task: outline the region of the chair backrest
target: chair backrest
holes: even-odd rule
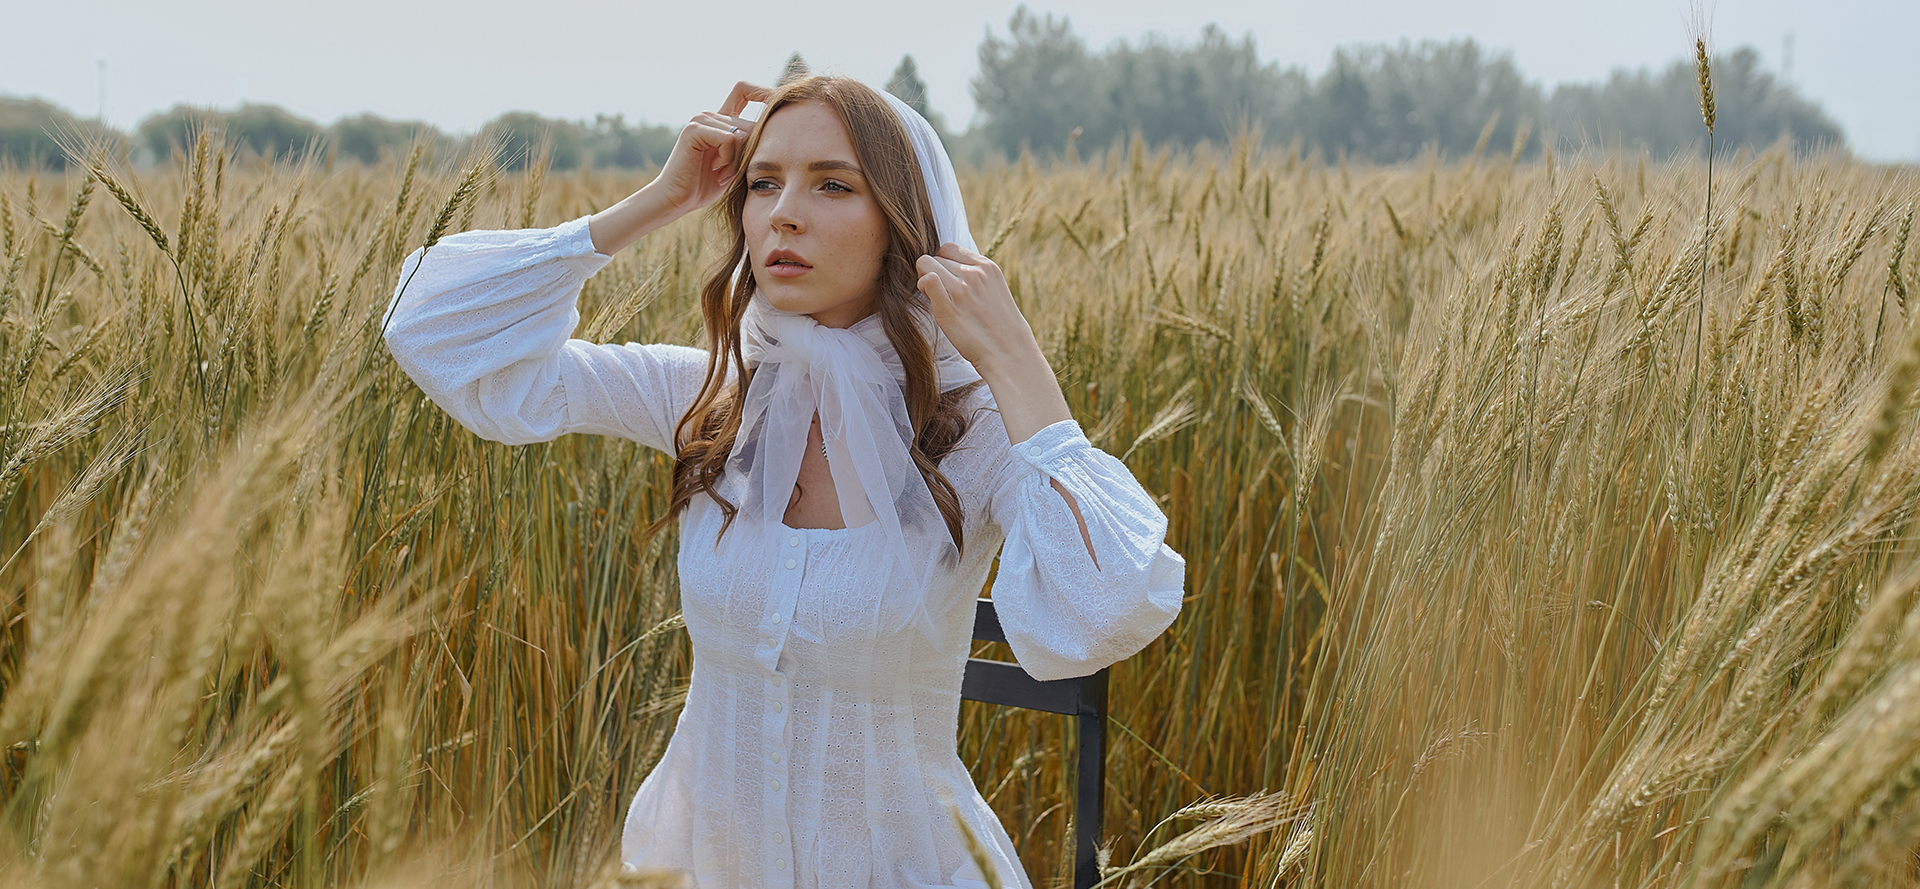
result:
[[[963,678],[962,699],[1074,716],[1078,733],[1078,752],[1076,770],[1074,887],[1088,889],[1100,881],[1096,853],[1101,840],[1104,802],[1104,757],[1109,672],[1104,668],[1091,676],[1049,681],[1036,680],[1015,663],[969,657]],[[991,599],[978,599],[973,637],[977,641],[1007,642]]]

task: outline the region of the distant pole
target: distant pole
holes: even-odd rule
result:
[[[1781,61],[1781,80],[1783,86],[1792,86],[1792,76],[1794,41],[1793,33],[1789,31],[1783,37],[1783,47]]]
[[[107,59],[103,56],[97,58],[96,63],[97,120],[103,127],[106,123],[107,83]]]

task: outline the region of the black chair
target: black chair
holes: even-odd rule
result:
[[[969,657],[963,679],[961,699],[1074,716],[1079,736],[1076,772],[1074,889],[1089,889],[1100,880],[1096,852],[1101,841],[1104,795],[1104,759],[1109,671],[1105,668],[1089,676],[1053,681],[1038,681],[1014,663]],[[974,640],[1005,643],[1006,637],[991,599],[978,599],[973,634]]]

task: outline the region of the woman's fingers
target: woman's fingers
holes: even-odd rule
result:
[[[708,112],[704,112],[691,120],[685,129],[691,136],[694,148],[704,150],[715,148],[732,141],[731,125],[725,122],[725,118],[721,118]]]
[[[745,135],[755,127],[756,121],[724,113],[702,112],[693,119],[695,121],[720,132],[744,139]]]
[[[970,264],[991,263],[984,255],[968,250],[953,242],[944,242],[941,246],[937,255],[945,258]]]
[[[741,80],[736,84],[720,111],[705,111],[693,116],[681,130],[660,176],[655,181],[659,192],[674,206],[684,211],[705,206],[721,195],[742,161],[742,149],[756,122],[738,116],[749,102],[771,99],[771,90]]]
[[[920,289],[932,299],[935,294],[928,286],[938,288],[940,300],[949,303],[965,289],[965,284],[947,263],[952,261],[929,255],[924,255],[916,261],[916,269],[921,272]]]
[[[998,271],[998,266],[985,256],[962,247],[952,242],[944,242],[937,251],[929,257],[946,264],[951,268],[972,268],[984,271]]]
[[[727,169],[733,162],[737,146],[743,142],[755,123],[739,116],[749,102],[766,102],[772,95],[772,90],[743,80],[737,82],[715,116],[715,125],[729,135],[729,141],[721,147],[711,169],[715,171]]]
[[[692,139],[692,147],[704,157],[709,158],[707,166],[709,172],[725,169],[733,160],[738,145],[744,141],[746,130],[737,128],[730,118],[711,112],[702,112],[689,122],[688,130]]]
[[[984,296],[986,291],[1000,289],[992,286],[1002,278],[998,266],[985,257],[948,242],[935,254],[922,256],[916,265],[923,274],[932,273],[940,274],[948,284],[949,292],[956,294],[960,290],[977,291],[976,295]]]
[[[1031,330],[1012,298],[1004,278],[997,266],[983,256],[946,243],[936,253],[919,257],[916,262],[918,288],[927,294],[939,326],[960,353],[978,366],[982,361],[990,361],[997,351],[1031,340]]]
[[[722,115],[737,116],[751,102],[763,102],[770,98],[772,93],[770,89],[743,80],[737,82],[719,110]]]
[[[949,302],[950,298],[943,281],[938,275],[930,273],[923,273],[916,283],[917,289],[928,296],[930,302],[934,304],[936,308]]]

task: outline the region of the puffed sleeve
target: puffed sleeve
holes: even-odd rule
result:
[[[1004,531],[1005,541],[991,593],[1008,642],[1018,662],[1036,679],[1047,680],[1087,675],[1136,653],[1168,628],[1181,609],[1185,560],[1165,543],[1168,519],[1121,461],[1092,446],[1075,420],[1063,420],[1010,447],[995,470],[990,507],[993,519]],[[1049,480],[1057,480],[1077,502],[1098,563],[1089,555],[1073,513]]]
[[[398,364],[433,401],[466,428],[483,438],[515,445],[548,440],[573,431],[624,437],[672,455],[677,452],[673,430],[705,379],[706,351],[669,344],[600,345],[570,338],[580,318],[576,303],[584,282],[610,259],[594,251],[586,216],[550,229],[466,232],[448,236],[428,251],[416,250],[403,264],[384,337]]]

